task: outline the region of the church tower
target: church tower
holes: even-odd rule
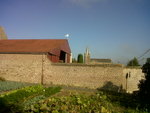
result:
[[[88,48],[86,48],[86,52],[84,54],[84,63],[86,64],[90,63],[90,53]]]
[[[4,31],[3,27],[0,26],[0,40],[3,39],[7,39],[7,36]]]

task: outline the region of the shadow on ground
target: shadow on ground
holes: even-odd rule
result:
[[[106,81],[108,82],[105,82],[103,86],[99,88],[96,89],[100,91],[106,91],[104,90],[109,91],[119,92],[123,91],[122,86],[118,86],[113,84],[111,81]]]
[[[126,90],[123,90],[122,86],[118,86],[113,84],[113,83],[109,81],[105,83],[103,87],[97,88],[98,91],[102,91],[105,95],[107,95],[109,101],[115,104],[119,104],[119,105],[124,107],[127,108],[129,107],[130,108],[136,109],[139,105],[138,97],[137,96],[133,94],[129,94],[124,91]]]

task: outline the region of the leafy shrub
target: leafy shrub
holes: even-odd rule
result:
[[[78,59],[78,63],[83,63],[83,56],[84,55],[80,54],[79,53],[78,57],[77,61]]]
[[[139,91],[140,105],[141,108],[145,108],[148,109],[149,113],[150,111],[150,87],[149,89],[150,85],[150,62],[148,58],[146,64],[143,65],[142,70],[145,75],[145,79],[141,80],[140,79],[140,84],[138,85],[140,90]]]

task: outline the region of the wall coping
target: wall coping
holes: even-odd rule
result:
[[[76,66],[89,67],[124,67],[120,64],[88,64],[74,63],[52,63],[52,65],[57,66]]]
[[[123,68],[130,69],[141,69],[143,67],[139,66],[126,66]]]

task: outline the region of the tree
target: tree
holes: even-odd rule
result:
[[[127,66],[140,66],[138,61],[136,57],[133,58],[133,59],[128,62]]]
[[[77,62],[75,58],[72,58],[72,63],[76,63]]]
[[[150,58],[147,58],[147,63],[150,63]]]
[[[144,73],[145,77],[145,79],[140,80],[140,84],[138,85],[139,89],[139,94],[141,107],[144,108],[148,109],[150,112],[150,63],[148,58],[146,64],[144,64],[142,68],[142,72]]]
[[[83,55],[82,54],[78,54],[78,61],[77,59],[78,63],[83,63]]]

